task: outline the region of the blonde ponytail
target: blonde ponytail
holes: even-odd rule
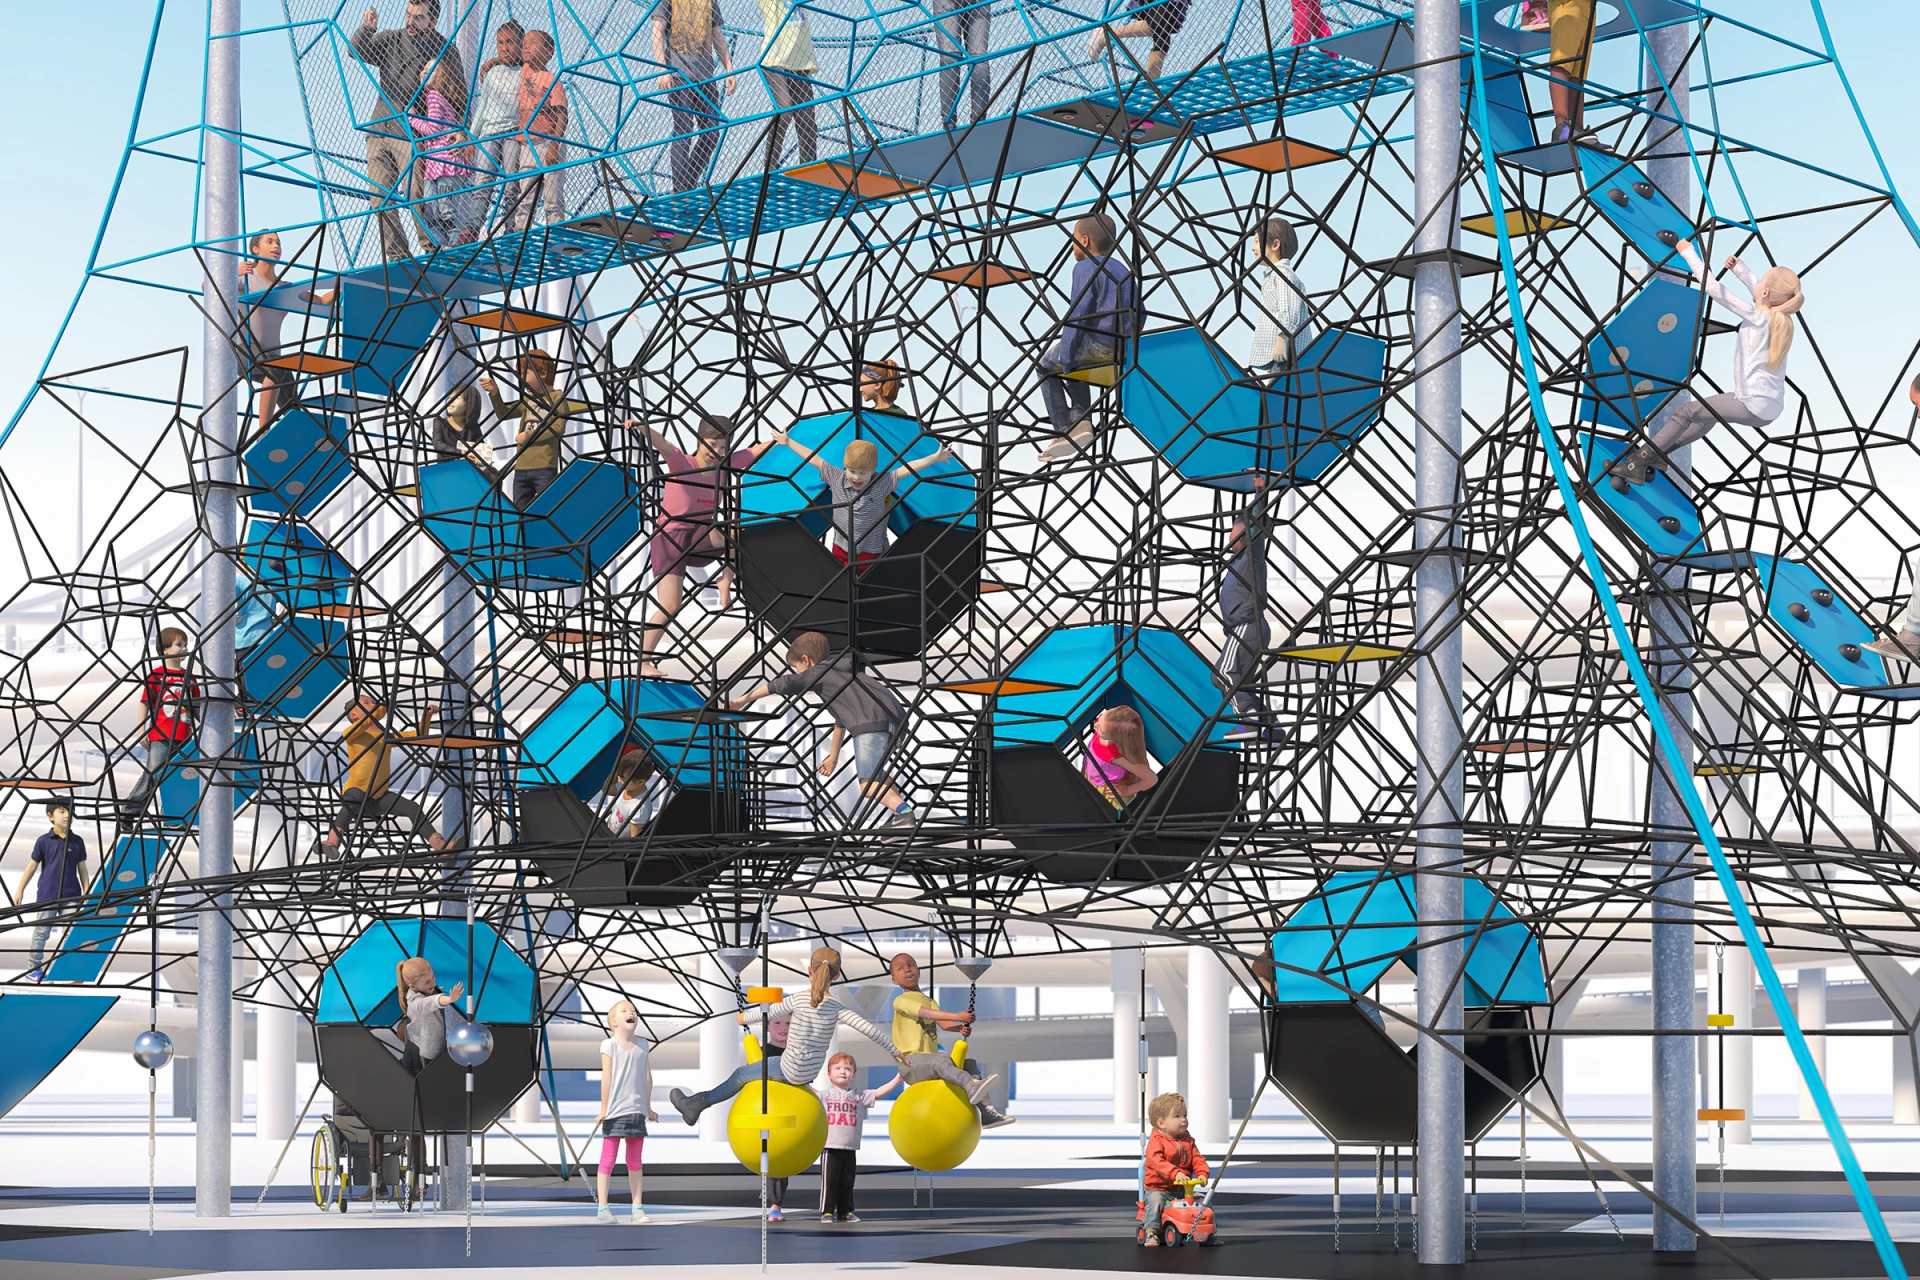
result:
[[[1773,373],[1782,372],[1794,338],[1796,326],[1793,317],[1800,309],[1804,301],[1799,277],[1789,269],[1776,266],[1768,270],[1760,280],[1761,288],[1771,296],[1780,296],[1783,300],[1764,308],[1769,316],[1769,346],[1766,368]]]
[[[817,1009],[826,998],[832,982],[841,975],[841,955],[836,949],[823,946],[814,950],[809,961],[809,979],[811,1006]]]

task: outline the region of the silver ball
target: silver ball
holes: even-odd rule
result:
[[[447,1052],[459,1066],[470,1068],[476,1067],[487,1061],[493,1049],[493,1036],[489,1028],[480,1023],[470,1022],[451,1029],[447,1036]]]
[[[168,1065],[174,1056],[174,1047],[170,1037],[161,1031],[151,1029],[139,1033],[132,1044],[132,1055],[139,1065],[151,1071],[156,1071]]]

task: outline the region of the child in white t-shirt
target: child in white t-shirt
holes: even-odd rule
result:
[[[822,1157],[822,1204],[820,1222],[859,1222],[853,1206],[853,1189],[856,1173],[856,1157],[867,1109],[901,1083],[898,1075],[881,1088],[860,1090],[849,1089],[857,1068],[854,1058],[845,1052],[832,1055],[826,1067],[830,1085],[817,1090],[827,1115],[828,1133]]]
[[[637,1224],[650,1221],[642,1207],[642,1156],[647,1120],[658,1120],[651,1107],[652,1083],[647,1040],[638,1036],[638,1015],[633,1003],[623,999],[613,1004],[608,1016],[609,1037],[601,1043],[601,1106],[595,1122],[604,1137],[598,1172],[598,1195],[597,1222],[613,1222],[609,1201],[609,1184],[612,1167],[622,1139],[626,1141],[628,1180],[631,1198],[630,1221]]]

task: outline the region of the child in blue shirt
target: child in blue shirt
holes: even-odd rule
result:
[[[53,829],[37,839],[30,853],[30,864],[23,872],[15,898],[17,902],[26,902],[29,879],[38,874],[38,885],[34,900],[43,903],[80,896],[85,881],[84,866],[87,854],[84,840],[71,832],[71,806],[66,800],[54,800],[47,803],[46,812]],[[38,983],[45,978],[44,958],[55,912],[49,908],[41,913],[31,936],[30,956],[31,968],[24,980]]]
[[[1055,439],[1040,450],[1042,462],[1060,461],[1085,449],[1094,437],[1089,383],[1065,376],[1075,371],[1126,363],[1128,342],[1138,334],[1138,291],[1125,262],[1116,255],[1117,227],[1106,214],[1090,214],[1074,224],[1072,251],[1075,259],[1069,303],[1058,344],[1043,355],[1038,364],[1041,391]]]

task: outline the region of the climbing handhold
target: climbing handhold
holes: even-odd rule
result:
[[[1788,606],[1788,613],[1796,620],[1802,622],[1808,621],[1810,617],[1810,611],[1804,603],[1794,602]]]
[[[1810,593],[1811,598],[1818,604],[1824,607],[1831,607],[1834,601],[1834,596],[1830,589],[1822,588],[1815,588]]]
[[[1674,231],[1667,229],[1661,229],[1655,234],[1660,243],[1669,248],[1673,248],[1678,244],[1679,236]]]
[[[1861,658],[1861,646],[1851,643],[1844,643],[1838,646],[1838,651],[1841,657],[1849,662],[1859,662]]]
[[[1608,191],[1608,196],[1617,206],[1627,207],[1630,202],[1628,195],[1623,189],[1613,188]]]
[[[1645,199],[1652,199],[1655,193],[1653,185],[1649,181],[1641,180],[1632,183],[1635,193]]]
[[[1659,526],[1669,534],[1677,534],[1681,531],[1682,523],[1678,517],[1671,515],[1666,515],[1659,518]]]

